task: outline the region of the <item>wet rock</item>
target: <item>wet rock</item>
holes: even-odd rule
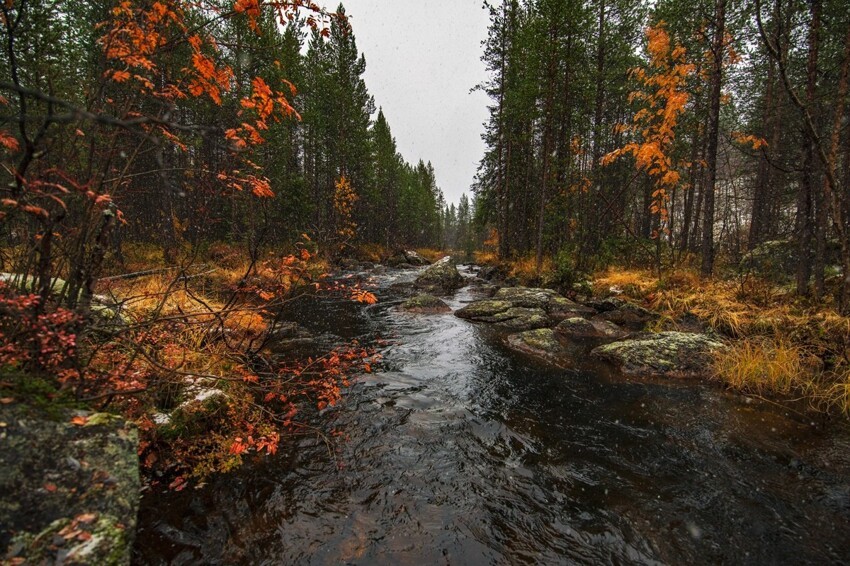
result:
[[[620,308],[627,304],[627,301],[618,297],[609,297],[604,299],[587,301],[584,304],[588,307],[592,308],[601,313],[615,310]]]
[[[529,330],[543,328],[550,326],[550,320],[544,310],[535,308],[511,307],[511,308],[493,315],[490,320],[495,326],[514,331]]]
[[[540,358],[560,366],[561,362],[567,351],[558,339],[554,331],[548,328],[541,328],[518,333],[508,336],[506,342],[509,348],[533,357]]]
[[[356,271],[360,268],[360,264],[356,259],[343,257],[337,261],[337,265],[342,269],[348,271]]]
[[[556,334],[563,339],[572,340],[586,340],[590,339],[601,340],[615,340],[627,338],[630,333],[615,325],[605,320],[593,319],[589,320],[584,318],[574,317],[562,321],[554,329]]]
[[[5,559],[11,561],[21,560],[31,564],[129,564],[140,490],[137,431],[132,425],[113,415],[63,412],[56,421],[19,405],[0,406],[0,490],[0,548],[5,548]],[[88,416],[85,426],[70,425],[71,416]]]
[[[642,334],[633,338],[601,346],[593,349],[590,355],[610,362],[626,375],[678,377],[690,377],[707,375],[711,360],[711,353],[724,345],[719,340],[708,335],[678,332],[662,332],[654,334]]]
[[[571,318],[580,317],[590,317],[596,314],[596,310],[590,307],[581,304],[560,296],[556,296],[551,299],[548,305],[548,312],[551,318],[555,321],[559,321]]]
[[[424,314],[433,314],[451,312],[451,308],[442,300],[429,294],[420,294],[409,299],[400,305],[400,309],[408,312]]]
[[[482,279],[488,281],[499,280],[503,279],[508,276],[503,266],[485,266],[479,269],[478,276]]]
[[[406,263],[408,263],[414,266],[422,266],[431,265],[431,262],[425,258],[415,251],[409,251],[402,252],[406,259]]]
[[[486,299],[471,303],[455,312],[455,315],[461,318],[483,322],[496,322],[490,318],[497,314],[509,310],[513,305],[511,302],[502,300],[492,299]]]
[[[657,314],[635,304],[623,301],[621,305],[617,308],[612,310],[607,310],[598,315],[598,318],[624,327],[634,331],[640,331],[645,329],[648,324],[658,319]]]
[[[423,271],[414,282],[415,287],[428,293],[437,294],[448,294],[465,285],[465,280],[462,275],[458,272],[456,264],[451,257],[446,256]]]
[[[555,291],[548,289],[517,287],[500,288],[491,299],[485,299],[471,303],[455,313],[458,317],[470,320],[495,324],[498,326],[517,330],[541,328],[551,325],[575,312],[589,314],[593,312],[559,295]]]
[[[272,332],[267,342],[267,346],[271,352],[278,353],[289,352],[301,348],[308,348],[314,345],[316,341],[316,337],[311,333],[300,325],[294,322],[280,322]]]
[[[411,250],[401,250],[386,260],[387,266],[399,268],[413,268],[413,267],[430,265],[432,263],[416,252]]]
[[[556,292],[550,289],[519,287],[506,287],[498,290],[494,296],[494,299],[511,302],[513,306],[529,308],[538,308],[545,309],[553,298],[560,297]]]

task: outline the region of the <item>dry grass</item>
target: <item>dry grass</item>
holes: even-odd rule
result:
[[[814,387],[814,368],[801,347],[793,345],[784,339],[742,339],[715,353],[713,360],[713,371],[723,382],[736,389],[761,394],[780,394],[787,395],[796,391],[811,391]]]
[[[595,295],[606,295],[612,293],[622,294],[637,300],[644,300],[649,294],[657,289],[660,281],[650,271],[640,270],[627,270],[610,268],[604,272],[597,274],[592,284]]]
[[[824,404],[828,407],[834,407],[843,412],[845,415],[850,416],[850,364],[845,364],[843,368],[836,369],[834,377],[831,385],[824,390],[822,397]]]
[[[530,254],[512,261],[509,267],[509,275],[516,278],[525,283],[542,280],[553,279],[554,269],[554,263],[551,257],[544,257],[539,274],[538,275],[536,257],[534,254]]]
[[[500,260],[497,253],[492,251],[477,251],[473,253],[475,263],[479,265],[487,265],[487,266],[500,264]]]

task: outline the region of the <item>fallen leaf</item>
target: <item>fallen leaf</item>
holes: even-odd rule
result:
[[[87,422],[88,421],[88,417],[82,416],[74,416],[70,421],[71,424],[78,426],[84,426]]]
[[[87,524],[94,522],[97,518],[97,513],[84,513],[75,517],[74,520],[80,523]]]
[[[57,486],[53,483],[47,483],[43,486],[46,491],[52,493],[57,491]]]
[[[14,402],[16,400],[15,399],[10,397],[6,397],[4,398],[0,398],[0,404],[10,404]]]

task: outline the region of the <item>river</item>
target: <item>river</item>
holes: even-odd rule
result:
[[[412,279],[416,272],[392,271],[375,279],[379,304],[368,306],[332,298],[309,298],[294,304],[291,315],[307,328],[373,344],[378,336],[384,358],[380,371],[358,378],[341,405],[326,412],[321,421],[326,428],[345,432],[344,438],[329,445],[317,435],[307,436],[286,453],[251,464],[237,472],[215,478],[200,489],[145,494],[133,559],[136,564],[684,564],[842,563],[850,561],[850,426],[721,390],[716,384],[617,378],[602,371],[553,369],[505,350],[498,333],[449,315],[411,315],[393,308],[404,298],[392,285]],[[475,286],[463,288],[447,301],[454,310],[477,297]]]

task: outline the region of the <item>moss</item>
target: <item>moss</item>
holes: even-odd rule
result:
[[[722,347],[722,343],[716,339],[705,334],[674,332],[662,332],[662,333],[643,335],[638,338],[616,342],[596,348],[591,352],[594,356],[611,361],[627,374],[636,375],[690,376],[708,374],[711,360],[710,355],[713,350]]]
[[[548,317],[543,309],[534,308],[512,307],[505,311],[492,316],[492,320],[497,326],[514,330],[529,330],[541,328],[549,326],[550,322]]]
[[[539,308],[544,309],[548,307],[553,298],[558,297],[557,293],[549,289],[537,288],[516,287],[502,288],[495,294],[494,299],[499,300],[509,301],[513,306],[529,308]]]
[[[449,306],[445,302],[438,298],[427,294],[419,294],[405,301],[401,306],[402,310],[413,312],[447,312],[451,310]]]
[[[511,302],[503,300],[489,299],[473,302],[459,310],[455,313],[458,317],[472,319],[477,319],[485,317],[490,317],[507,310],[513,306]]]

